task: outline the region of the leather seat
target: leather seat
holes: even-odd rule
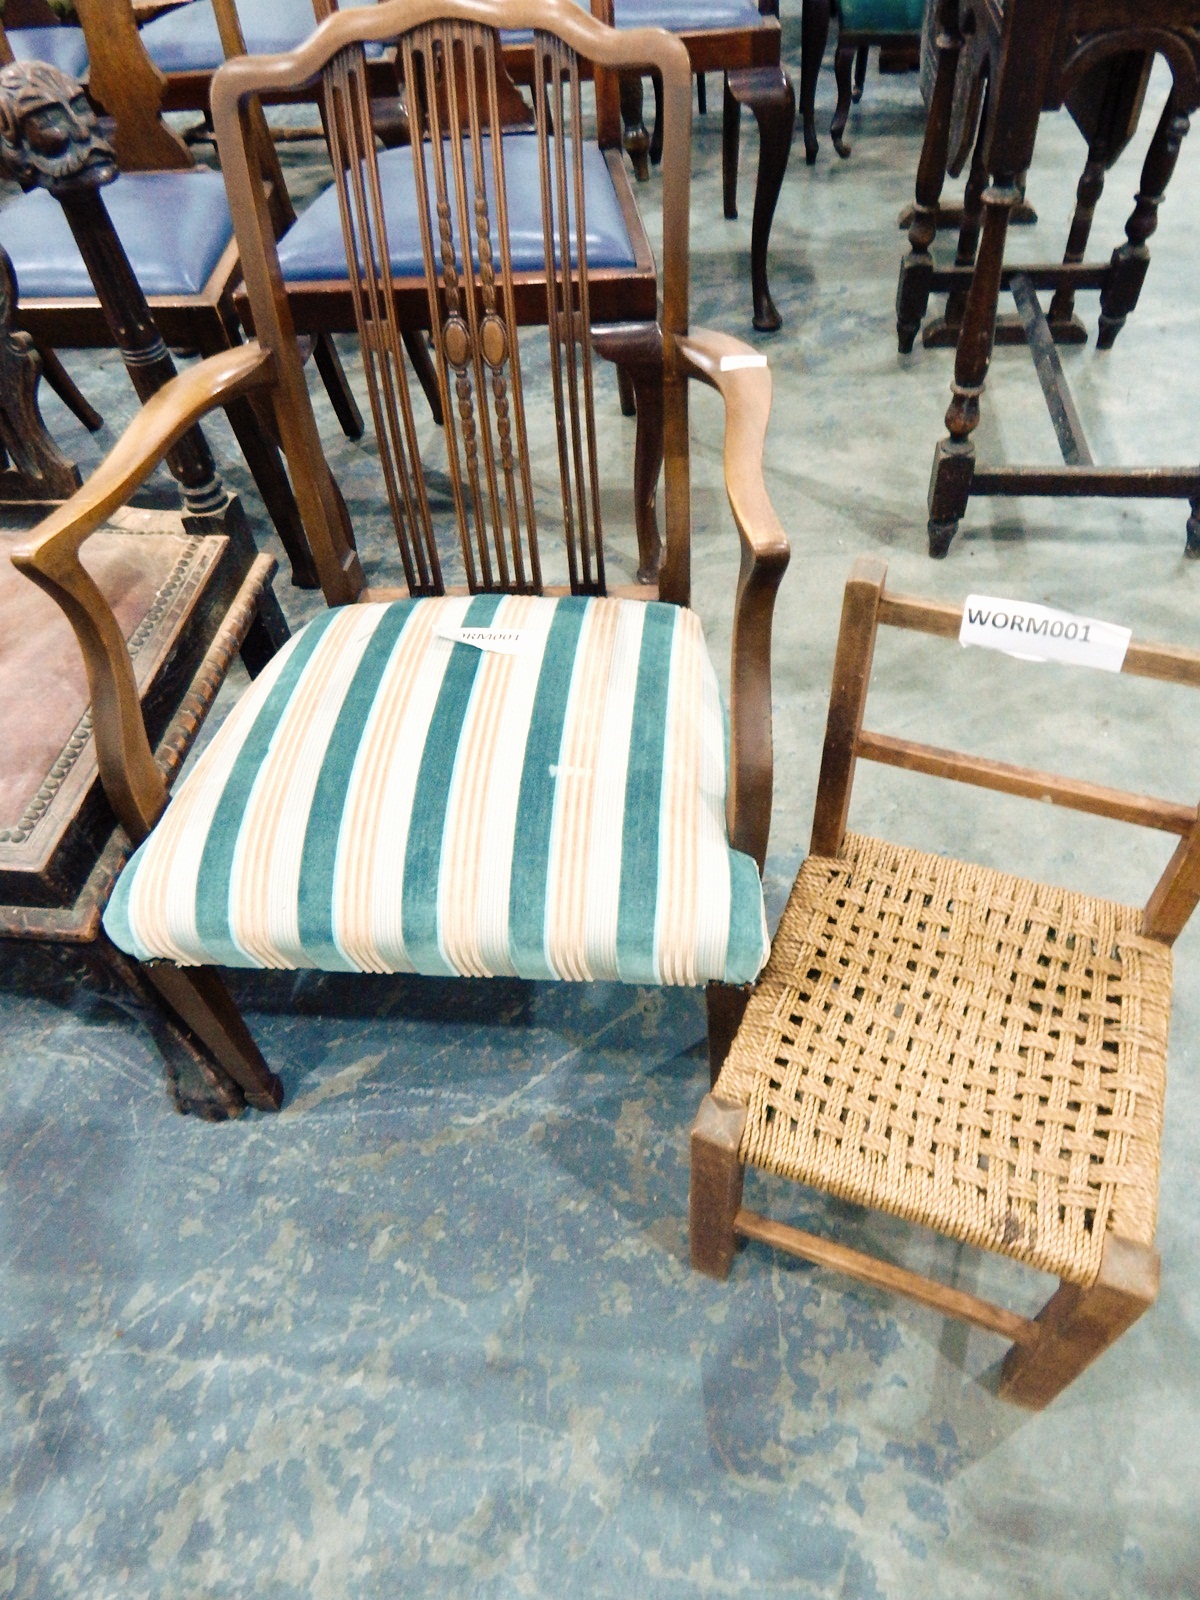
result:
[[[202,293],[233,234],[224,181],[220,173],[198,168],[175,171],[124,173],[103,191],[106,206],[141,287],[147,296]],[[11,256],[22,298],[93,297],[95,291],[59,203],[44,190],[34,190],[0,208],[0,243]]]
[[[542,223],[537,137],[514,132],[503,141],[513,271],[544,271],[545,257]],[[279,243],[279,258],[285,282],[344,281],[346,257],[336,191],[331,187],[316,199]],[[636,257],[604,156],[596,146],[588,143],[583,152],[588,263],[590,268],[634,268]],[[411,150],[404,148],[382,153],[378,159],[392,272],[400,277],[421,277],[424,273]],[[492,159],[489,139],[485,135],[483,161],[494,230],[495,205],[491,190]]]
[[[42,27],[6,29],[6,35],[16,61],[42,61],[52,65],[71,77],[79,78],[86,72],[88,64],[88,52],[82,28],[48,26]]]
[[[152,21],[140,30],[142,42],[154,63],[164,72],[215,71],[225,59],[211,0],[195,0]],[[293,50],[312,34],[317,24],[311,0],[238,0],[237,10],[248,54],[275,54]],[[344,10],[375,2],[371,0],[342,0],[339,9]],[[381,45],[369,45],[365,54],[374,58],[382,54]]]

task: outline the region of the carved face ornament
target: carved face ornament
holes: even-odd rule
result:
[[[100,136],[92,109],[78,83],[55,67],[43,62],[14,62],[0,70],[0,170],[27,191],[40,186],[55,195],[61,185],[99,187],[112,181],[117,175],[116,157],[110,145]]]

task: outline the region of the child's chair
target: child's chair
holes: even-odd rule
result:
[[[706,1097],[691,1134],[691,1254],[693,1267],[719,1278],[729,1274],[737,1236],[755,1239],[900,1293],[1011,1340],[999,1387],[1003,1398],[1042,1408],[1155,1301],[1160,1268],[1154,1245],[1173,945],[1200,897],[1200,818],[1193,808],[877,734],[861,726],[878,625],[958,637],[963,613],[956,607],[886,594],[882,561],[858,561],[845,593],[812,839],[764,972],[712,1093]],[[846,832],[851,786],[858,757],[1172,832],[1180,842],[1144,911]],[[1057,1274],[1061,1285],[1035,1319],[749,1211],[740,1203],[746,1163]],[[1200,686],[1200,653],[1130,642],[1123,672]]]

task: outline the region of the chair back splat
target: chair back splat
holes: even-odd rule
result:
[[[316,84],[324,102],[351,294],[386,491],[409,593],[430,597],[446,590],[419,446],[403,334],[412,321],[397,312],[397,281],[414,277],[412,264],[397,263],[398,229],[392,209],[398,171],[382,176],[372,127],[365,43],[394,42],[408,92],[412,145],[385,158],[408,162],[446,438],[448,475],[461,559],[469,592],[543,592],[543,574],[518,337],[544,337],[553,401],[566,569],[572,594],[603,595],[606,585],[593,388],[593,340],[580,57],[593,63],[602,97],[606,70],[650,66],[664,75],[666,136],[662,322],[644,325],[664,342],[666,440],[686,425],[686,385],[673,378],[669,341],[687,333],[687,235],[690,122],[689,67],[684,46],[656,31],[613,34],[567,0],[461,0],[431,21],[431,7],[409,0],[335,14],[294,55],[231,61],[214,78],[213,111],[256,331],[277,359],[284,396],[279,421],[309,531],[330,601],[359,598],[362,576],[316,436],[255,168],[250,112],[256,96]],[[686,601],[687,462],[667,447],[667,550],[661,597]],[[533,129],[501,139],[513,90],[501,58],[499,26],[533,30]],[[540,239],[523,228],[516,252],[509,203],[517,183],[540,199]]]

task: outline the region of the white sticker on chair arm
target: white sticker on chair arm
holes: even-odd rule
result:
[[[526,653],[535,647],[537,641],[523,630],[482,627],[455,627],[446,625],[434,629],[435,636],[453,643],[463,644],[485,651],[514,655]]]
[[[964,646],[975,645],[1034,662],[1054,661],[1120,672],[1131,636],[1131,629],[1026,602],[969,594],[964,604],[958,642]]]

